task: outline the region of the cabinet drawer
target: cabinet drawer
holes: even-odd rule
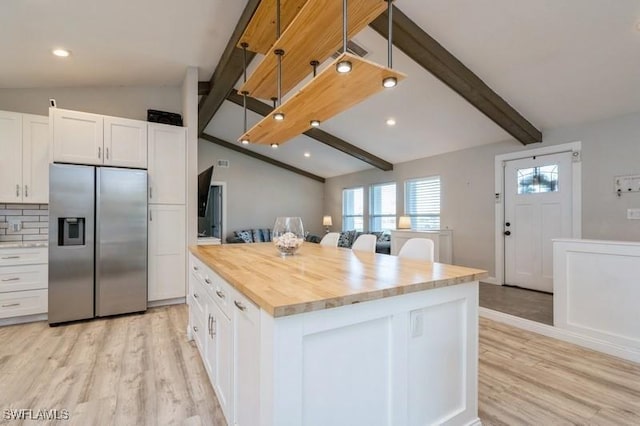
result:
[[[205,358],[205,344],[206,332],[204,324],[205,320],[205,316],[201,316],[197,309],[195,309],[190,311],[190,322],[191,332],[198,348],[202,357]]]
[[[191,307],[197,310],[199,315],[203,317],[205,316],[206,308],[205,310],[207,294],[202,284],[196,277],[193,271],[190,274],[190,278],[189,295],[191,299]]]
[[[14,292],[4,293],[0,294],[0,318],[4,318],[37,314],[46,313],[48,308],[48,293],[46,289],[36,290]]]
[[[13,266],[35,264],[44,264],[48,263],[48,249],[45,247],[40,247],[36,248],[12,248],[0,249],[0,266]]]
[[[212,292],[211,296],[222,312],[229,318],[231,317],[231,286],[219,276],[215,273],[207,269],[208,274],[207,278],[209,278],[212,283],[210,287]]]
[[[0,267],[0,293],[18,291],[28,290],[47,289],[48,275],[48,266],[43,264],[38,265],[32,265],[14,266]]]
[[[253,324],[259,323],[260,313],[259,307],[235,289],[232,289],[230,293],[230,304],[235,313],[239,315],[245,317]]]

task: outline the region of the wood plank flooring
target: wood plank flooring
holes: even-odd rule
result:
[[[4,421],[3,410],[10,408],[70,410],[70,421],[60,421],[54,424],[81,425],[225,425],[224,419],[194,343],[186,341],[187,305],[175,306],[151,309],[145,315],[135,315],[78,323],[51,328],[44,322],[4,327],[0,329],[0,424],[49,424],[41,421]]]
[[[545,293],[515,287],[505,286],[499,286],[480,282],[479,303],[481,307],[483,307],[549,325],[553,325],[553,295]]]
[[[186,337],[187,310],[185,305],[150,309],[146,314],[93,321],[52,328],[43,322],[0,328],[0,408],[69,409],[71,420],[54,423],[64,425],[226,425],[196,348]],[[640,365],[625,361],[482,318],[480,325],[479,399],[480,416],[484,425],[640,425]],[[0,425],[50,424],[42,421],[32,422],[6,421],[0,415]]]

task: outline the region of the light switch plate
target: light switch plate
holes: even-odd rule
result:
[[[627,219],[632,220],[640,220],[640,208],[629,208],[631,209],[627,209]]]

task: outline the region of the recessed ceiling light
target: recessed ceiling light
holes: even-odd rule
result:
[[[276,143],[272,143],[271,146],[273,149],[277,149],[278,148],[278,144]]]
[[[397,84],[397,78],[395,77],[387,77],[383,79],[383,87],[387,88],[391,88],[396,86]]]
[[[309,152],[305,152],[304,154],[304,158],[305,157],[309,158],[311,155]]]
[[[343,61],[338,62],[336,66],[337,72],[340,73],[348,73],[350,72],[352,68],[352,64],[350,61],[346,60],[341,60]]]
[[[393,118],[389,118],[386,120],[386,124],[389,126],[395,126],[396,124],[396,120]]]
[[[280,121],[284,120],[285,116],[284,113],[280,112],[278,112],[274,114],[273,117],[275,120]]]
[[[320,125],[320,121],[318,120],[311,120],[310,123],[311,126],[314,127],[319,127]]]
[[[70,56],[70,51],[65,49],[55,49],[51,52],[56,56],[61,57],[66,57]]]
[[[248,138],[243,138],[241,141],[242,144],[245,145],[249,144],[250,142]]]

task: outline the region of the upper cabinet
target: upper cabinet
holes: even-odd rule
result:
[[[136,168],[147,168],[147,122],[61,109],[51,107],[49,116],[53,118],[53,161],[80,164],[106,165]]]
[[[49,134],[47,117],[0,111],[0,164],[0,203],[48,203],[48,146]]]
[[[117,166],[137,168],[147,168],[147,122],[113,117],[104,117],[104,164]]]
[[[149,202],[155,204],[184,204],[186,188],[186,128],[154,123],[148,125],[148,148]]]
[[[104,139],[103,132],[104,117],[100,115],[54,108],[50,108],[50,115],[53,119],[53,161],[80,164],[90,164],[99,165],[103,164],[103,143]]]

